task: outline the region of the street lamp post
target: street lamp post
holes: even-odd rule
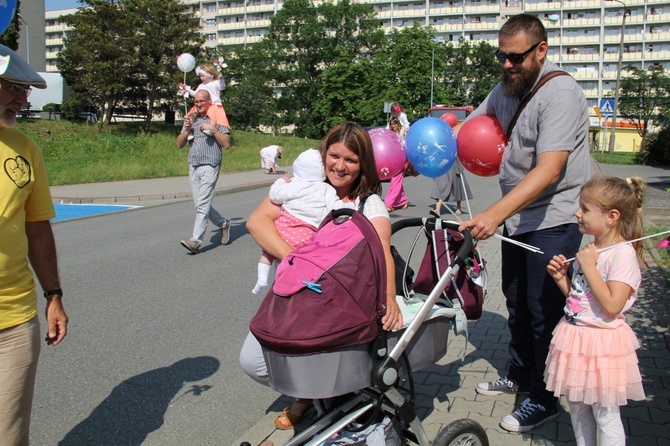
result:
[[[433,43],[431,65],[431,86],[430,99],[430,103],[429,107],[433,107],[434,88],[433,90],[434,84],[434,69],[435,49],[435,43]]]
[[[16,16],[18,17],[18,18],[26,27],[26,37],[25,41],[26,47],[26,58],[29,65],[30,63],[30,42],[29,37],[30,39],[29,27],[28,23],[24,20],[20,14]]]
[[[613,1],[621,4],[624,8],[621,29],[621,35],[619,52],[618,57],[618,62],[617,73],[613,111],[611,127],[611,132],[609,144],[609,153],[613,154],[615,147],[615,135],[617,112],[619,102],[622,62],[624,46],[625,23],[627,12],[626,4],[619,0],[605,0],[608,1]]]

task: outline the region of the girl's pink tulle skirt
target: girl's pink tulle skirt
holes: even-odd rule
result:
[[[557,396],[564,394],[569,401],[613,407],[626,405],[628,399],[639,401],[645,399],[636,351],[640,346],[637,336],[627,324],[613,329],[605,329],[572,325],[563,318],[554,330],[546,365],[544,377],[547,389]]]

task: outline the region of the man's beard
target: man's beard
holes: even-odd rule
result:
[[[542,64],[534,62],[530,67],[511,73],[507,70],[503,70],[503,77],[502,86],[504,95],[511,97],[521,98],[530,90],[536,81],[539,74],[542,68]]]
[[[7,128],[15,126],[17,123],[15,114],[14,117],[10,118],[7,116],[8,108],[4,106],[0,106],[0,128]]]

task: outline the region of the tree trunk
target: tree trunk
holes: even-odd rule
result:
[[[154,100],[153,99],[149,99],[148,103],[147,112],[147,116],[145,122],[145,127],[144,129],[145,133],[148,133],[150,129],[150,125],[153,113],[154,104]]]

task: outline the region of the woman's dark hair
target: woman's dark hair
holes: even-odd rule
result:
[[[355,180],[348,198],[353,199],[360,197],[362,200],[372,194],[376,194],[381,195],[381,183],[377,172],[371,140],[369,134],[361,125],[351,122],[345,122],[331,129],[321,142],[318,149],[321,154],[325,166],[327,150],[332,144],[341,143],[359,157],[360,173],[359,177]]]

